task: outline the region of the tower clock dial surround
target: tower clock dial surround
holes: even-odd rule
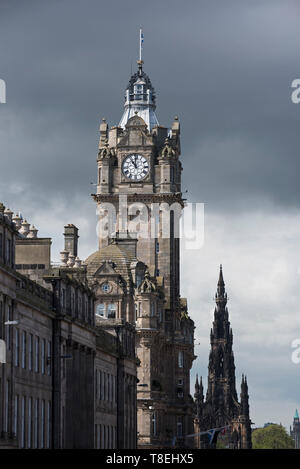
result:
[[[144,156],[137,153],[133,153],[125,157],[122,164],[122,172],[124,176],[132,181],[140,181],[146,178],[149,173],[149,165],[148,161]]]

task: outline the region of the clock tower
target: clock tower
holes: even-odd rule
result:
[[[124,112],[118,126],[109,127],[104,118],[100,125],[100,138],[97,162],[98,174],[97,190],[93,197],[97,205],[100,221],[106,220],[110,229],[108,235],[99,229],[99,250],[87,259],[89,279],[96,295],[96,319],[101,322],[131,322],[136,328],[136,353],[140,363],[138,367],[137,402],[138,447],[145,448],[191,445],[191,439],[185,436],[193,432],[193,403],[190,393],[190,371],[194,358],[194,324],[188,315],[186,299],[180,297],[180,253],[179,222],[184,203],[181,192],[180,129],[179,119],[175,117],[170,129],[160,125],[155,113],[156,105],[155,91],[139,59],[137,71],[131,77],[125,93]]]

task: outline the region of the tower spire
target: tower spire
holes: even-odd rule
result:
[[[220,265],[219,277],[217,286],[216,301],[218,305],[218,302],[222,302],[223,304],[224,300],[226,300],[225,303],[226,305],[227,299],[227,295],[225,291],[225,285],[223,277],[222,263]]]

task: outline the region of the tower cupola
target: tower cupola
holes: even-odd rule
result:
[[[138,61],[137,59],[138,71],[131,76],[125,94],[124,112],[119,124],[119,127],[125,129],[126,124],[130,118],[137,114],[140,117],[146,122],[148,130],[151,131],[154,127],[159,125],[155,112],[156,107],[155,102],[156,98],[155,95],[155,91],[149,78],[143,70],[143,65],[144,63],[141,56],[141,41],[140,44],[140,56]]]

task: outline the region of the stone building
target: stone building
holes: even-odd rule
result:
[[[100,137],[97,164],[97,192],[93,196],[99,212],[99,249],[86,260],[89,285],[95,295],[95,311],[97,320],[123,324],[128,322],[136,327],[136,350],[139,361],[138,372],[137,398],[138,448],[181,446],[186,444],[184,436],[193,431],[193,400],[190,394],[190,371],[194,358],[194,324],[188,315],[186,299],[180,298],[179,220],[184,204],[181,192],[180,125],[177,116],[170,129],[159,125],[155,112],[156,100],[154,89],[149,78],[143,70],[143,61],[139,60],[137,72],[131,77],[126,92],[124,113],[118,126],[109,128],[104,118],[100,125]],[[104,219],[109,223],[101,225]]]
[[[196,408],[195,423],[195,445],[199,448],[204,448],[208,447],[207,435],[200,437],[199,433],[211,429],[226,427],[227,443],[230,448],[237,449],[247,449],[251,448],[251,422],[249,414],[249,402],[247,378],[243,376],[241,386],[240,402],[238,399],[236,387],[234,356],[232,348],[233,340],[233,336],[228,317],[227,300],[227,295],[223,278],[222,267],[221,265],[216,296],[216,305],[214,313],[214,320],[210,338],[211,344],[211,349],[209,357],[208,374],[208,387],[205,400],[203,392],[202,377],[199,382],[197,377],[195,388],[195,404]]]
[[[0,209],[0,340],[5,341],[6,361],[0,368],[0,447],[39,448],[134,448],[136,444],[135,416],[136,412],[136,386],[132,387],[131,398],[127,393],[128,382],[136,384],[136,359],[133,345],[135,336],[133,326],[125,323],[111,331],[111,327],[96,324],[94,313],[94,296],[87,283],[86,268],[75,255],[77,251],[78,229],[72,225],[65,226],[65,248],[62,254],[63,263],[58,266],[51,265],[50,251],[51,239],[37,237],[37,230],[30,236],[29,225],[1,204]]]
[[[298,410],[296,409],[293,421],[293,425],[294,426],[290,427],[290,434],[293,439],[295,443],[295,449],[300,449],[300,424]]]

